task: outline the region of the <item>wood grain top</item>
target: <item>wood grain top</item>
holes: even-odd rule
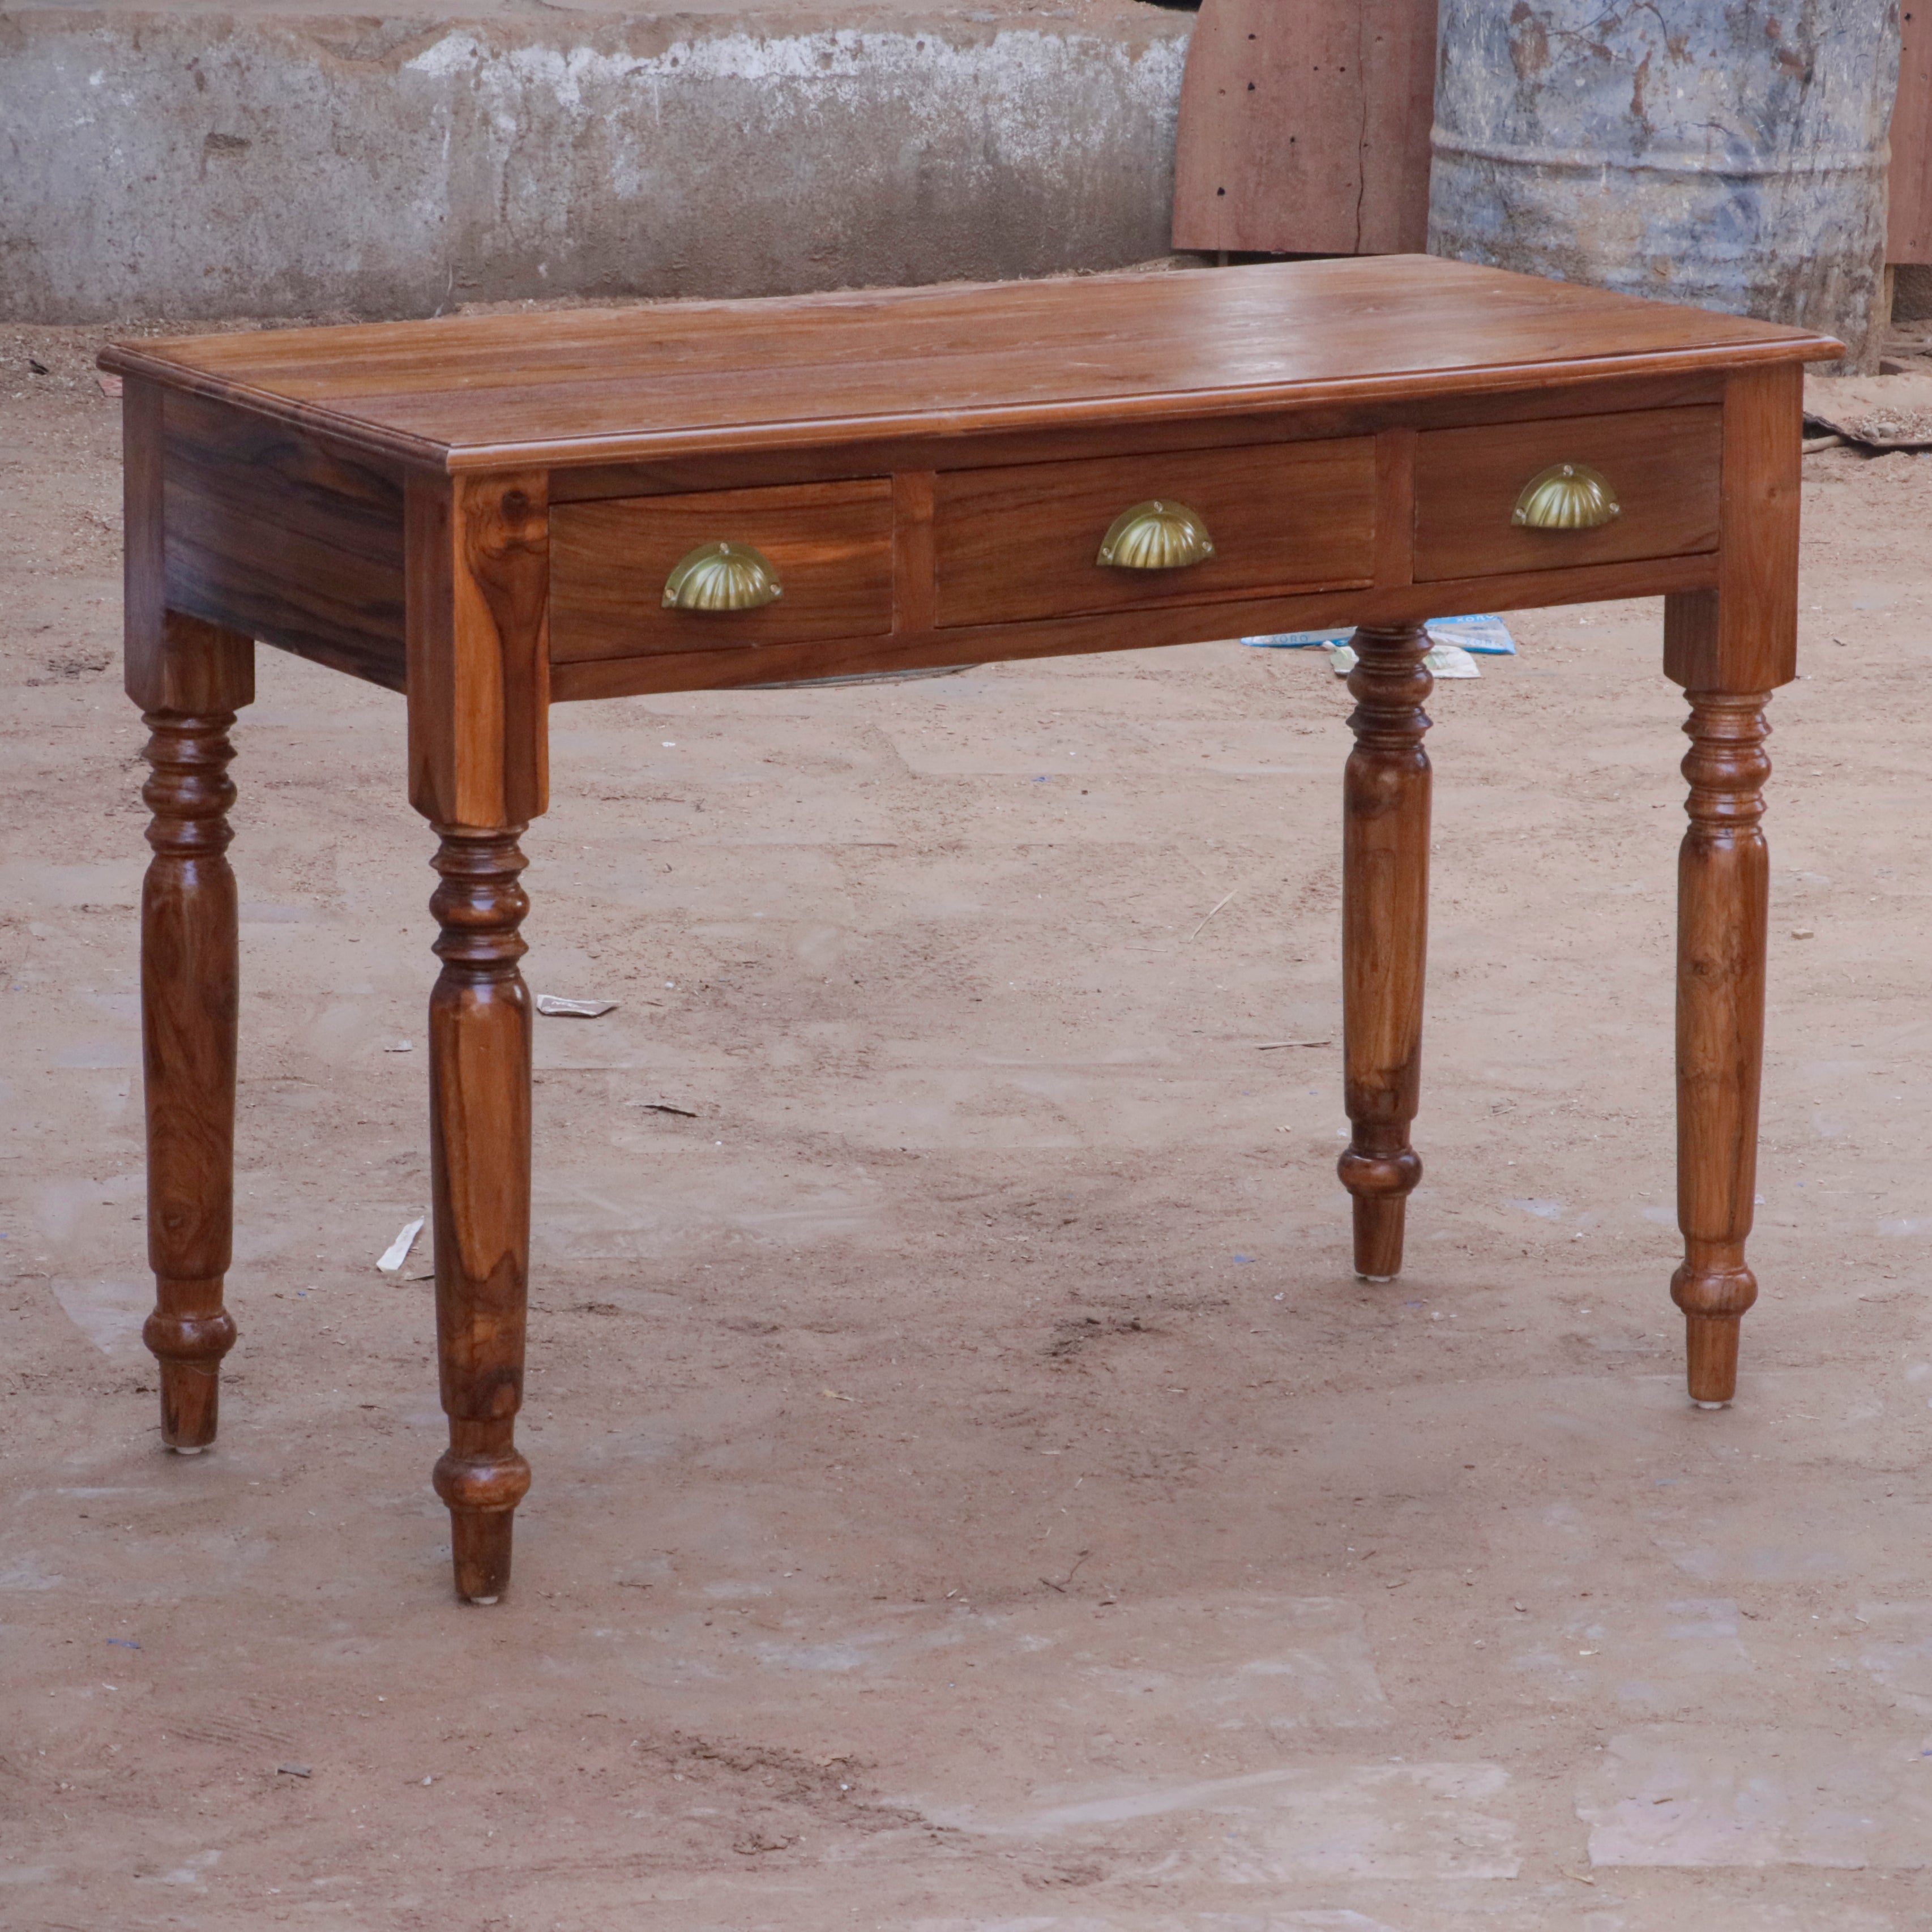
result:
[[[145,341],[109,347],[102,368],[221,399],[406,461],[460,471],[645,459],[713,451],[812,447],[852,440],[1244,413],[1296,404],[1382,401],[1838,356],[1842,344],[1804,331],[1423,256],[1408,256],[770,298],[554,310]]]

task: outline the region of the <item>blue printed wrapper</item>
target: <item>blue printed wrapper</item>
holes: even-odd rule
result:
[[[1426,628],[1433,644],[1453,646],[1475,655],[1516,655],[1516,644],[1502,619],[1491,614],[1473,614],[1427,620]],[[1334,647],[1347,645],[1353,633],[1353,626],[1245,638],[1243,643],[1256,647],[1284,649]]]

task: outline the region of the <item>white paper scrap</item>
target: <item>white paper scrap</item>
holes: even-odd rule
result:
[[[1438,679],[1479,678],[1482,673],[1469,652],[1459,646],[1438,642],[1426,653],[1423,662],[1434,676]],[[1337,675],[1345,675],[1354,667],[1358,656],[1352,646],[1342,644],[1331,652],[1332,668]]]
[[[427,1216],[419,1216],[404,1226],[376,1263],[380,1271],[394,1274],[401,1270],[419,1233],[425,1224]]]
[[[598,1017],[614,1010],[617,1003],[613,1000],[580,1000],[565,998],[545,994],[537,995],[536,1004],[539,1014],[552,1016]]]

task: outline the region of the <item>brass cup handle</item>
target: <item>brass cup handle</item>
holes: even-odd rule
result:
[[[1586,464],[1560,463],[1544,470],[1530,479],[1520,491],[1510,519],[1513,526],[1544,530],[1559,531],[1601,528],[1615,520],[1621,514],[1621,506],[1612,486],[1603,472]]]
[[[1202,518],[1190,506],[1172,500],[1153,500],[1132,506],[1116,518],[1105,535],[1096,560],[1099,566],[1137,570],[1165,570],[1192,566],[1214,556],[1214,545]]]
[[[727,541],[706,544],[689,551],[675,564],[665,582],[662,602],[663,608],[704,614],[725,613],[754,609],[773,604],[783,596],[783,585],[770,560],[750,544]]]

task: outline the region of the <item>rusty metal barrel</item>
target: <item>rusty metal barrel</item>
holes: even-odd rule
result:
[[[1894,0],[1442,0],[1430,215],[1430,252],[1626,292],[1820,328],[1848,343],[1847,369],[1874,368],[1882,314],[1889,116],[1898,84],[1900,19]]]

